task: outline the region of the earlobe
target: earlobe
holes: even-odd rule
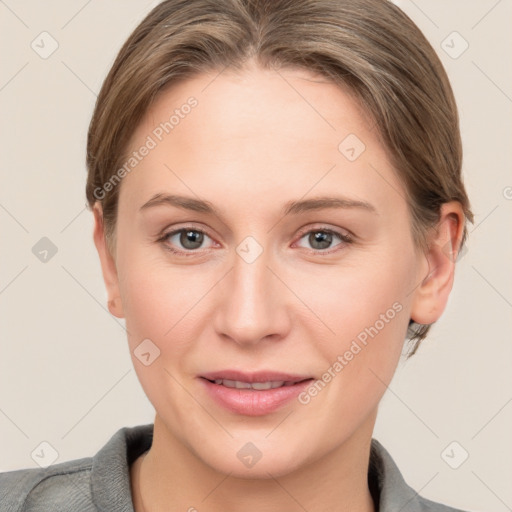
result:
[[[423,256],[421,283],[415,290],[411,313],[411,317],[414,322],[421,324],[431,324],[439,319],[445,308],[453,285],[456,257],[459,249],[464,227],[465,217],[460,203],[453,201],[442,205],[438,224],[430,232],[428,238],[428,246]]]
[[[96,202],[93,208],[94,220],[94,231],[93,236],[95,245],[99,256],[103,277],[107,292],[108,298],[107,306],[111,314],[119,318],[124,318],[124,314],[120,295],[117,271],[115,260],[108,248],[105,237],[102,208],[99,202]]]

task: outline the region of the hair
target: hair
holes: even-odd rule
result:
[[[420,30],[404,12],[387,0],[166,0],[156,6],[135,29],[121,48],[101,88],[88,131],[86,163],[88,171],[86,195],[90,209],[98,200],[102,207],[106,242],[111,252],[115,246],[115,229],[120,185],[112,186],[122,175],[119,169],[133,133],[157,95],[175,84],[206,72],[229,70],[242,71],[249,60],[254,59],[261,69],[300,68],[321,75],[351,93],[373,124],[405,189],[411,215],[412,234],[416,247],[425,248],[427,231],[438,223],[441,205],[454,199],[460,203],[465,215],[463,233],[458,245],[461,250],[467,235],[466,220],[474,221],[462,178],[462,147],[456,103],[447,75],[435,51]],[[414,354],[431,325],[417,324],[410,319],[407,335],[412,347],[407,356]]]

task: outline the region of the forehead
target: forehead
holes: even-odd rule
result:
[[[252,65],[242,71],[227,70],[205,73],[167,88],[156,100],[148,110],[142,122],[136,131],[140,135],[146,133],[163,121],[168,120],[174,111],[183,108],[191,96],[197,100],[197,106],[179,122],[182,126],[175,126],[172,131],[173,138],[190,136],[192,132],[198,143],[207,143],[214,138],[216,142],[222,139],[229,141],[249,138],[255,142],[265,139],[265,143],[283,144],[287,137],[291,143],[301,140],[308,140],[311,146],[320,141],[337,150],[338,142],[344,131],[351,130],[368,140],[371,122],[363,114],[353,95],[322,77],[304,70],[293,68],[277,70],[263,69]]]
[[[132,172],[124,178],[128,189],[125,194],[148,197],[166,182],[170,188],[179,188],[185,193],[191,186],[196,195],[205,196],[209,193],[237,194],[243,186],[246,201],[288,189],[294,199],[321,185],[323,189],[344,186],[356,196],[373,187],[376,195],[383,195],[382,176],[397,190],[401,186],[389,162],[386,151],[353,95],[320,76],[298,69],[265,70],[257,67],[250,67],[238,73],[230,70],[202,74],[169,87],[157,97],[134,132],[128,150],[135,151],[151,138],[153,147],[137,166],[138,172]]]

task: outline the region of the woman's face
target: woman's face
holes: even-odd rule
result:
[[[113,313],[126,318],[130,349],[137,375],[168,435],[209,466],[235,476],[280,475],[323,457],[360,436],[370,438],[378,404],[397,366],[415,299],[415,290],[428,271],[426,260],[414,247],[404,189],[391,166],[375,130],[348,94],[312,74],[296,70],[265,71],[254,67],[242,73],[205,74],[172,87],[160,95],[134,133],[128,153],[138,161],[121,183],[117,224],[116,257],[118,301]],[[233,381],[267,381],[261,387],[286,385],[271,390],[235,389]]]

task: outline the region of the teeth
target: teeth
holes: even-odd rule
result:
[[[251,388],[257,390],[265,390],[272,389],[272,382],[256,383],[256,382],[251,384]],[[276,387],[280,387],[278,386],[273,386]]]
[[[285,386],[293,385],[293,383],[285,383],[285,381],[279,381],[257,382],[251,383],[239,381],[230,380],[226,379],[215,379],[215,384],[222,385],[226,387],[240,389],[245,389],[264,390],[273,389],[287,385]]]

